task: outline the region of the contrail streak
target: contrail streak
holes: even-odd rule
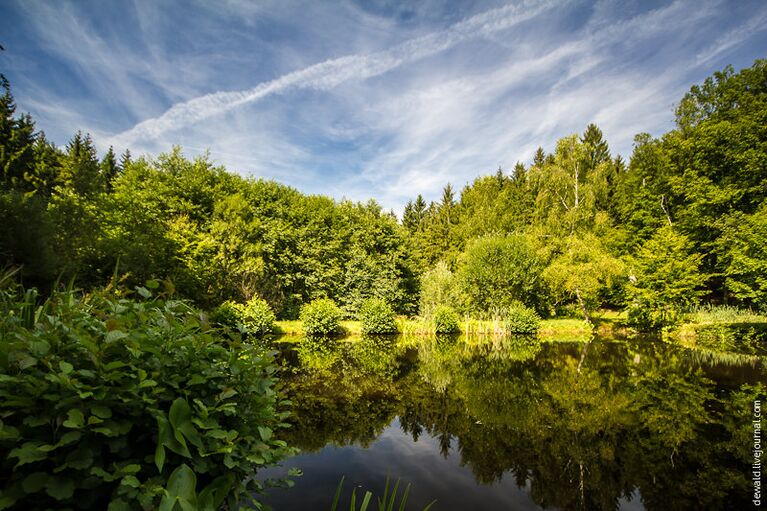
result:
[[[257,101],[265,97],[292,89],[305,88],[320,90],[329,90],[349,80],[361,80],[380,75],[403,65],[437,54],[465,41],[490,35],[496,32],[507,29],[532,18],[553,6],[554,2],[548,1],[543,3],[524,2],[517,5],[510,5],[486,11],[459,22],[443,30],[409,40],[385,50],[369,54],[346,56],[325,61],[260,84],[252,88],[239,91],[211,93],[174,105],[161,116],[140,122],[130,129],[114,136],[110,142],[117,146],[127,146],[138,140],[152,139],[166,132],[178,129],[215,115],[226,112],[241,105]]]

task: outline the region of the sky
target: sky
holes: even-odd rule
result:
[[[31,113],[48,138],[63,146],[77,130],[91,133],[99,150],[129,148],[132,154],[157,155],[178,144],[189,157],[209,152],[211,160],[243,175],[276,180],[305,192],[363,201],[371,198],[396,211],[418,194],[435,201],[448,181],[459,189],[479,176],[529,162],[538,145],[550,152],[560,137],[581,132],[592,121],[602,129],[613,153],[630,157],[634,135],[643,131],[658,136],[674,128],[674,107],[689,88],[730,63],[737,70],[767,56],[767,1],[761,0],[595,1],[436,1],[149,0],[71,1],[1,0],[0,5],[0,70],[10,81],[19,111]]]

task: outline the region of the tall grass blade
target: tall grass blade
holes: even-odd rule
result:
[[[338,486],[332,502],[331,511],[336,511],[342,488],[345,478],[345,476],[342,476]]]
[[[367,491],[364,496],[361,506],[360,511],[366,511],[370,501],[372,497],[372,492],[368,491]]]
[[[394,507],[395,500],[400,482],[400,479],[397,479],[391,494],[388,506],[386,511],[393,511]]]
[[[410,486],[412,485],[408,484],[407,484],[402,497],[399,508],[399,511],[405,511],[405,507],[409,494]]]

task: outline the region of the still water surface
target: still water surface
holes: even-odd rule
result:
[[[286,338],[276,341],[286,390],[295,408],[286,440],[303,451],[283,465],[304,470],[291,490],[273,490],[266,500],[278,511],[328,509],[339,480],[346,476],[344,511],[354,484],[381,494],[387,475],[411,484],[408,509],[420,509],[435,498],[434,511],[572,509],[601,510],[750,509],[751,405],[767,381],[767,353],[762,342],[734,354],[702,347],[688,348],[656,340],[614,341],[596,338],[590,342],[538,342],[523,338],[359,338],[316,342]],[[285,470],[271,469],[261,474],[264,478],[282,475]]]

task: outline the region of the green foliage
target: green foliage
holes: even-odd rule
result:
[[[399,511],[404,511],[405,507],[407,503],[410,489],[410,483],[406,487],[398,501],[397,499],[400,480],[397,480],[389,493],[390,489],[390,481],[387,476],[384,492],[382,496],[377,498],[378,507],[379,511],[394,511],[396,503]],[[370,491],[366,491],[358,508],[356,504],[357,500],[356,491],[356,486],[352,491],[350,499],[350,511],[366,511],[374,494]],[[345,477],[342,477],[337,488],[331,504],[331,511],[337,511],[339,501],[343,487]],[[436,501],[434,501],[423,508],[423,511],[427,511],[433,506]]]
[[[6,192],[0,190],[0,261],[0,266],[22,266],[22,275],[27,282],[43,286],[47,285],[55,276],[58,265],[53,249],[52,242],[54,227],[43,200],[38,197],[28,197],[20,192],[14,190]]]
[[[459,318],[455,311],[449,306],[442,305],[437,307],[433,314],[433,320],[435,333],[440,334],[451,334],[460,332]]]
[[[210,319],[213,324],[235,330],[243,323],[242,312],[242,305],[232,301],[228,300],[219,305],[210,316]]]
[[[722,305],[715,306],[710,304],[694,307],[685,314],[685,320],[696,323],[767,323],[767,315],[763,314],[758,314],[751,310],[743,309],[732,306]]]
[[[247,333],[258,336],[269,334],[273,332],[276,319],[275,315],[266,301],[259,297],[253,296],[245,305],[240,306],[242,322]]]
[[[342,313],[340,309],[333,300],[326,298],[318,298],[306,304],[301,307],[300,316],[302,323],[304,332],[310,336],[324,336],[336,334],[340,333],[340,321],[342,317]]]
[[[587,320],[588,314],[599,306],[603,297],[624,274],[624,265],[622,261],[608,252],[599,238],[589,231],[580,236],[572,235],[567,244],[544,271],[544,277],[557,304],[567,300],[575,300]]]
[[[389,334],[398,332],[395,313],[390,304],[386,301],[380,298],[371,298],[364,301],[358,313],[358,320],[361,322],[362,332],[368,334]]]
[[[630,302],[629,319],[632,325],[642,330],[655,329],[672,324],[678,320],[681,311],[696,304],[701,293],[700,289],[705,281],[705,276],[699,271],[702,256],[691,252],[691,247],[687,238],[668,225],[658,230],[638,251],[632,262],[629,283],[627,287]]]
[[[440,261],[431,269],[423,274],[421,278],[420,289],[419,311],[421,316],[428,318],[432,317],[439,306],[444,304],[453,307],[459,307],[462,301],[460,295],[458,284],[454,275],[445,262]]]
[[[518,300],[532,307],[544,307],[546,291],[542,276],[544,265],[528,236],[518,235],[479,238],[470,243],[463,255],[457,273],[457,279],[467,301],[466,307],[469,311],[480,313],[487,312],[494,308],[508,307]]]
[[[536,334],[540,326],[540,318],[534,310],[518,302],[513,304],[504,311],[504,322],[506,330],[511,333],[524,334]]]
[[[745,305],[767,311],[767,200],[762,203],[754,214],[748,215],[736,212],[729,215],[722,221],[722,235],[716,242],[716,251],[724,268],[724,287]]]
[[[17,289],[0,289],[0,432],[0,463],[4,477],[2,503],[30,509],[47,508],[94,509],[173,509],[177,503],[184,509],[218,509],[224,501],[230,509],[260,490],[261,484],[251,479],[258,468],[273,464],[292,451],[278,437],[285,409],[273,388],[273,365],[268,355],[247,344],[221,337],[202,323],[200,313],[183,301],[154,298],[148,288],[138,287],[138,302],[103,291],[82,297],[75,292],[58,292],[40,303],[33,289],[23,294]]]

